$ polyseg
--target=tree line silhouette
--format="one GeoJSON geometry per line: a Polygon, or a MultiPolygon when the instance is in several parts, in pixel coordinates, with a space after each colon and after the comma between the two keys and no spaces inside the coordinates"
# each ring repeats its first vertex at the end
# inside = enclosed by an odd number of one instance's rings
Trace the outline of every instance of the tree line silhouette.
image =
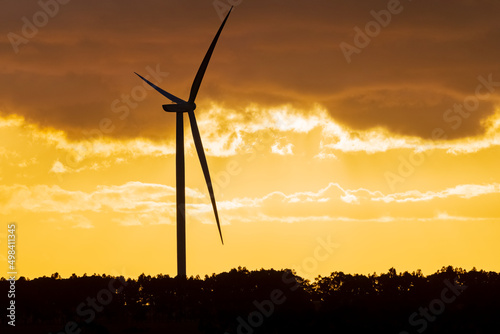
{"type": "MultiPolygon", "coordinates": [[[[448,266],[426,277],[420,271],[399,273],[393,268],[382,274],[363,275],[334,272],[327,276],[319,276],[313,281],[304,280],[292,270],[262,270],[251,271],[241,267],[224,273],[181,279],[159,274],[153,277],[142,274],[136,279],[98,275],[77,277],[74,273],[70,278],[63,279],[56,273],[51,276],[32,279],[21,278],[16,281],[16,333],[95,333],[156,333],[160,331],[186,333],[363,333],[500,333],[500,273],[473,270],[469,271],[448,266]]],[[[0,282],[0,291],[8,291],[10,282],[2,278],[0,282]]],[[[5,327],[8,319],[3,316],[0,322],[5,327]]],[[[8,301],[5,293],[2,297],[6,306],[8,301]]]]}

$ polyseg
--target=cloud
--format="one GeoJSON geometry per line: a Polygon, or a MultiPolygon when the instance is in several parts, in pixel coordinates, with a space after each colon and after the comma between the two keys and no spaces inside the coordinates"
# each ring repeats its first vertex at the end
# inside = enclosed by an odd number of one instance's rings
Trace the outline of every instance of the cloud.
{"type": "Polygon", "coordinates": [[[56,161],[55,161],[51,169],[50,168],[50,172],[55,173],[64,173],[68,172],[68,169],[58,160],[56,161]]]}
{"type": "Polygon", "coordinates": [[[459,185],[439,191],[428,191],[424,193],[416,190],[386,195],[379,191],[372,191],[364,188],[354,189],[345,189],[336,183],[332,183],[317,191],[299,192],[288,194],[281,192],[273,192],[259,198],[237,198],[219,203],[222,215],[231,220],[247,222],[256,221],[280,221],[284,222],[345,221],[387,222],[392,221],[404,222],[409,221],[430,221],[434,219],[461,220],[496,220],[500,219],[497,212],[491,210],[491,203],[496,201],[500,196],[500,185],[496,184],[485,185],[469,184],[459,185]],[[445,215],[442,210],[450,212],[445,215]]]}
{"type": "Polygon", "coordinates": [[[356,129],[365,130],[377,127],[385,128],[395,134],[420,137],[426,139],[433,139],[433,131],[437,128],[446,130],[446,139],[478,136],[484,133],[485,129],[482,125],[482,120],[495,113],[495,102],[476,99],[472,100],[477,104],[470,107],[470,112],[464,101],[469,101],[474,98],[474,91],[469,95],[462,95],[457,92],[450,93],[447,89],[436,87],[404,87],[368,87],[347,92],[328,104],[329,113],[341,123],[356,129]],[[461,110],[463,114],[459,113],[456,109],[461,110]]]}
{"type": "Polygon", "coordinates": [[[490,194],[500,194],[500,184],[494,182],[493,184],[481,185],[470,184],[460,185],[437,192],[433,191],[422,192],[415,190],[402,193],[398,193],[372,198],[373,201],[382,201],[387,203],[394,202],[406,202],[429,201],[438,198],[447,198],[452,196],[456,196],[462,198],[470,198],[490,194]]]}
{"type": "Polygon", "coordinates": [[[272,154],[273,153],[280,155],[291,155],[293,154],[292,147],[293,149],[293,144],[289,143],[283,146],[277,143],[271,147],[272,154]]]}
{"type": "MultiPolygon", "coordinates": [[[[309,159],[314,164],[323,164],[322,160],[344,161],[346,155],[354,157],[358,152],[372,154],[387,152],[387,156],[394,160],[394,165],[388,164],[386,170],[398,165],[398,160],[392,153],[418,152],[433,153],[444,159],[449,155],[472,159],[471,153],[482,151],[488,157],[500,143],[500,112],[483,122],[488,129],[486,135],[474,139],[447,141],[428,141],[413,137],[396,137],[382,129],[356,132],[329,119],[326,110],[318,107],[309,115],[303,111],[287,107],[267,109],[249,108],[243,113],[237,113],[231,109],[225,110],[215,105],[198,120],[205,125],[201,132],[207,155],[220,158],[211,160],[220,165],[211,171],[216,188],[226,183],[220,173],[241,173],[234,170],[252,161],[263,159],[300,159],[299,165],[309,159]],[[274,114],[280,114],[284,119],[296,119],[287,126],[272,122],[274,114]],[[237,167],[229,167],[235,162],[237,167]]],[[[68,139],[64,132],[51,129],[43,129],[19,117],[0,118],[1,134],[7,138],[0,147],[0,153],[5,159],[1,167],[5,185],[26,184],[27,180],[45,183],[68,181],[79,182],[80,177],[99,177],[108,173],[106,178],[123,175],[111,181],[119,184],[130,180],[129,174],[138,172],[137,166],[143,167],[145,162],[157,164],[160,169],[165,158],[172,160],[175,152],[174,143],[158,142],[143,138],[129,139],[115,139],[107,138],[80,141],[68,139]]],[[[196,155],[191,136],[186,136],[186,151],[188,155],[196,155]]],[[[358,193],[352,193],[358,200],[343,192],[344,201],[355,203],[360,200],[358,193]]],[[[366,156],[367,161],[373,158],[366,156]]],[[[100,180],[91,184],[99,184],[100,180]]]]}
{"type": "Polygon", "coordinates": [[[175,211],[173,207],[171,210],[164,212],[150,212],[138,214],[131,214],[121,215],[116,218],[112,218],[112,221],[119,224],[123,226],[142,226],[147,224],[154,225],[171,225],[175,224],[175,211]]]}
{"type": "MultiPolygon", "coordinates": [[[[360,222],[398,222],[444,220],[487,220],[496,221],[500,218],[491,205],[497,202],[500,196],[500,185],[496,183],[492,184],[465,184],[437,191],[423,192],[416,190],[386,195],[380,192],[362,188],[354,189],[345,189],[337,183],[330,183],[323,188],[315,191],[287,193],[276,191],[260,197],[233,198],[218,201],[218,207],[223,225],[239,222],[279,221],[286,223],[326,221],[360,222]]],[[[47,213],[59,216],[61,220],[71,222],[75,228],[94,228],[92,215],[114,214],[110,221],[121,225],[130,226],[152,224],[173,224],[175,220],[175,188],[157,184],[138,182],[129,182],[121,185],[101,185],[90,191],[80,191],[65,189],[58,186],[37,185],[31,186],[24,185],[0,186],[0,208],[6,215],[18,212],[47,213]]],[[[192,220],[201,223],[214,224],[212,208],[205,195],[195,190],[188,188],[186,192],[187,200],[187,209],[192,220]]]]}
{"type": "MultiPolygon", "coordinates": [[[[485,134],[479,137],[444,141],[440,140],[425,140],[417,137],[397,136],[382,128],[360,131],[344,126],[329,118],[326,110],[317,105],[312,111],[296,109],[291,106],[284,106],[266,109],[254,106],[247,108],[240,112],[213,104],[210,109],[199,117],[199,122],[205,150],[207,155],[223,158],[232,157],[247,157],[245,161],[249,161],[258,154],[273,154],[283,156],[324,160],[338,160],[339,154],[363,152],[370,154],[395,150],[403,150],[432,153],[437,150],[450,155],[460,155],[469,154],[500,146],[500,110],[481,123],[487,129],[485,134]]],[[[0,117],[0,124],[3,135],[9,138],[0,147],[0,155],[6,158],[3,168],[4,175],[12,175],[10,182],[14,184],[33,177],[46,177],[48,172],[59,181],[72,175],[102,171],[109,171],[115,167],[124,168],[144,158],[172,158],[175,153],[175,143],[167,140],[157,141],[145,138],[101,138],[77,140],[70,139],[64,131],[47,128],[42,128],[19,116],[0,117]],[[23,146],[23,155],[18,154],[23,146]]],[[[196,155],[191,135],[187,134],[185,142],[187,155],[196,155]]]]}
{"type": "Polygon", "coordinates": [[[64,215],[63,218],[64,221],[68,221],[74,223],[73,228],[88,229],[94,228],[94,225],[91,221],[91,220],[80,214],[71,214],[69,215],[64,215]]]}
{"type": "MultiPolygon", "coordinates": [[[[38,185],[30,186],[24,185],[0,186],[0,197],[3,199],[1,203],[2,211],[6,213],[17,211],[69,213],[90,211],[95,212],[137,212],[168,211],[175,201],[175,189],[171,187],[162,185],[137,182],[130,182],[117,186],[98,186],[94,191],[90,192],[63,189],[59,186],[38,185]]],[[[196,200],[204,196],[194,190],[187,189],[186,194],[189,199],[196,200]]]]}
{"type": "MultiPolygon", "coordinates": [[[[280,1],[271,3],[262,1],[243,1],[232,14],[215,52],[200,92],[197,113],[202,116],[211,100],[236,110],[253,105],[268,108],[289,104],[298,109],[309,110],[317,103],[325,107],[333,119],[357,131],[380,127],[401,135],[428,138],[433,127],[442,125],[442,113],[474,93],[478,76],[492,74],[496,82],[500,76],[496,65],[500,49],[498,42],[500,24],[496,17],[500,4],[491,0],[449,2],[440,0],[431,3],[413,2],[404,3],[404,9],[348,65],[338,45],[343,42],[353,43],[355,26],[362,27],[373,18],[369,12],[384,10],[387,1],[345,3],[326,1],[280,1]]],[[[145,91],[142,83],[132,72],[138,71],[155,79],[148,69],[160,68],[161,87],[181,97],[186,97],[197,68],[220,22],[219,16],[211,2],[198,2],[196,6],[181,1],[157,2],[142,6],[131,0],[101,2],[93,0],[82,2],[71,2],[61,7],[58,14],[15,54],[7,38],[0,45],[0,59],[4,65],[0,70],[0,107],[4,114],[20,114],[33,123],[62,130],[72,138],[106,137],[123,138],[145,137],[154,140],[174,140],[174,118],[160,110],[165,98],[149,90],[145,91]],[[186,19],[197,24],[184,25],[186,19]]],[[[459,128],[449,133],[448,138],[461,138],[485,133],[480,121],[493,113],[499,94],[495,90],[459,128]]],[[[38,3],[9,2],[0,17],[2,31],[21,34],[23,17],[31,18],[40,8],[38,3]]]]}

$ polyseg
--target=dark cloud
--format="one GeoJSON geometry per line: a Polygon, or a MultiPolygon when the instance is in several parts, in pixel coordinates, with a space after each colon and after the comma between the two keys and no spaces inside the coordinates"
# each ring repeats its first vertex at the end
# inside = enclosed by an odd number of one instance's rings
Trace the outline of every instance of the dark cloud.
{"type": "Polygon", "coordinates": [[[446,138],[453,139],[467,135],[471,136],[481,134],[483,130],[480,125],[481,120],[494,112],[493,103],[475,98],[473,94],[462,99],[431,87],[425,88],[392,88],[368,89],[351,92],[329,104],[331,110],[335,110],[335,117],[340,121],[354,128],[367,129],[377,126],[384,127],[398,134],[418,136],[426,138],[433,138],[433,130],[440,129],[446,134],[446,138]]]}
{"type": "MultiPolygon", "coordinates": [[[[237,109],[254,102],[267,106],[289,103],[304,107],[320,103],[327,107],[332,117],[356,129],[382,126],[398,133],[428,137],[434,127],[449,127],[442,114],[475,92],[478,76],[492,74],[495,81],[500,81],[499,54],[500,23],[497,16],[500,5],[497,1],[401,1],[401,13],[392,15],[390,23],[348,62],[339,46],[343,42],[354,45],[355,26],[362,28],[374,19],[370,11],[379,12],[387,8],[388,1],[267,1],[243,0],[235,9],[219,42],[199,95],[199,113],[211,99],[237,109]]],[[[0,15],[0,28],[4,37],[0,43],[0,105],[2,113],[19,113],[40,124],[63,129],[75,137],[98,127],[103,118],[112,120],[115,129],[103,135],[162,137],[172,129],[174,119],[161,110],[162,97],[151,91],[139,101],[133,100],[125,118],[124,99],[142,84],[133,72],[148,74],[147,67],[160,69],[169,75],[162,78],[161,87],[185,99],[198,66],[221,21],[212,1],[83,1],[73,0],[59,7],[59,12],[15,53],[7,36],[11,32],[21,35],[24,17],[31,21],[41,7],[37,1],[16,1],[10,0],[0,15]]],[[[448,133],[454,138],[479,134],[482,130],[480,120],[493,113],[492,98],[483,101],[459,127],[448,133]]]]}

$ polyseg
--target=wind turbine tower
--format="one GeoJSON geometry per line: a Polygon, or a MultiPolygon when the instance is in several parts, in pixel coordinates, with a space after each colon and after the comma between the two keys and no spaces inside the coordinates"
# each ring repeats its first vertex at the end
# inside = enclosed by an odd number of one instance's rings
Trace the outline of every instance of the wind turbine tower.
{"type": "Polygon", "coordinates": [[[165,91],[161,88],[155,85],[140,75],[136,73],[139,77],[161,94],[173,102],[173,104],[167,104],[163,105],[163,109],[168,112],[176,113],[176,206],[177,250],[177,277],[186,278],[186,243],[185,177],[184,138],[184,113],[188,113],[192,133],[194,142],[204,175],[213,208],[218,229],[222,244],[224,244],[218,214],[217,207],[208,166],[194,112],[196,108],[195,100],[203,78],[211,57],[223,28],[232,10],[231,7],[214,38],[201,64],[191,87],[190,95],[187,102],[165,91]]]}

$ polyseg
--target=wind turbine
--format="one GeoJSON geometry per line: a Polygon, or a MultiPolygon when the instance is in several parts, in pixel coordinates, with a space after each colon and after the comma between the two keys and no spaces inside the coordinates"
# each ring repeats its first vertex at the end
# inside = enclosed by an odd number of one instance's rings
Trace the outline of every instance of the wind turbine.
{"type": "Polygon", "coordinates": [[[233,7],[231,7],[214,38],[199,68],[192,85],[188,101],[183,100],[155,85],[140,75],[136,73],[139,77],[161,94],[175,103],[163,105],[163,109],[168,112],[172,112],[176,113],[176,204],[177,236],[177,277],[186,278],[186,244],[185,221],[185,171],[184,148],[184,129],[183,116],[186,111],[189,117],[193,138],[208,189],[218,229],[222,244],[224,244],[218,215],[217,207],[208,166],[194,112],[196,108],[195,100],[204,75],[219,37],[233,7]]]}

